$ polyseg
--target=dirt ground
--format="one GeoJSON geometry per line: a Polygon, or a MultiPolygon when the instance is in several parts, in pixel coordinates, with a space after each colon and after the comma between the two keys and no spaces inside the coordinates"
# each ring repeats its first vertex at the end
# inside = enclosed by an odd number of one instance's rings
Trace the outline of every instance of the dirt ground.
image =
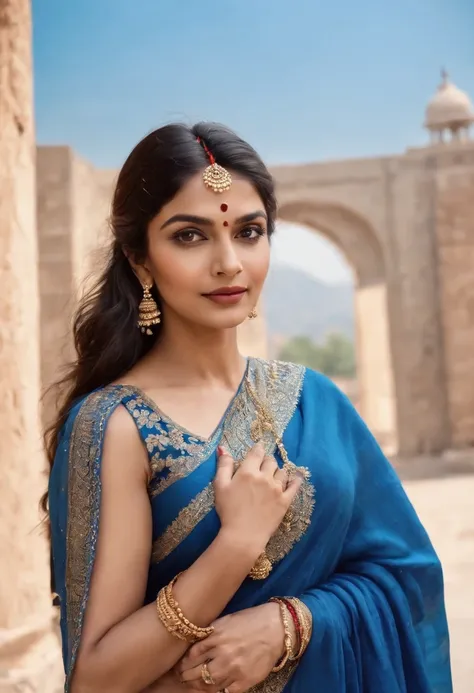
{"type": "Polygon", "coordinates": [[[404,482],[407,492],[430,536],[444,567],[447,609],[450,628],[454,693],[474,693],[474,503],[474,475],[404,482]]]}

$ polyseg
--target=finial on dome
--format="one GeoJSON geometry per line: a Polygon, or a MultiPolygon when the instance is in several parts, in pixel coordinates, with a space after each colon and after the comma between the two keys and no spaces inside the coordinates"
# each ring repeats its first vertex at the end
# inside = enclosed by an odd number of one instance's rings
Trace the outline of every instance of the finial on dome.
{"type": "Polygon", "coordinates": [[[425,127],[431,132],[436,134],[435,139],[443,140],[445,133],[451,133],[455,139],[468,134],[470,126],[474,123],[474,110],[469,96],[450,81],[447,70],[443,67],[441,71],[441,83],[434,95],[427,105],[425,115],[425,127]]]}

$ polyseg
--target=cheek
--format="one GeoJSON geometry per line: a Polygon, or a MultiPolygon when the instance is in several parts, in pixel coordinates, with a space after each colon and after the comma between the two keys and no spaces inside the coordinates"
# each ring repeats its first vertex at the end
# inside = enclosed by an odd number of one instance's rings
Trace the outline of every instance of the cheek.
{"type": "Polygon", "coordinates": [[[191,251],[183,251],[183,249],[166,246],[158,248],[154,252],[150,252],[150,262],[155,280],[163,296],[170,291],[181,293],[191,289],[196,290],[196,283],[202,276],[203,271],[202,264],[202,259],[199,254],[191,251]]]}
{"type": "Polygon", "coordinates": [[[256,252],[251,253],[245,265],[245,268],[254,283],[259,284],[263,283],[268,273],[270,262],[270,249],[268,243],[262,241],[256,252]]]}

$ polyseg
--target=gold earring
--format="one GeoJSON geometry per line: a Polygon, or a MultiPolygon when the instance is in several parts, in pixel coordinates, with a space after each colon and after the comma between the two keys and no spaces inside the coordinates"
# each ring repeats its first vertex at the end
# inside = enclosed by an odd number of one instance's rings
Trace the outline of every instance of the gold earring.
{"type": "Polygon", "coordinates": [[[137,325],[141,332],[148,335],[152,335],[153,333],[151,327],[157,325],[161,322],[161,313],[156,302],[150,292],[151,286],[143,285],[143,297],[139,305],[139,309],[137,325]]]}
{"type": "Polygon", "coordinates": [[[253,319],[257,318],[258,315],[256,310],[254,307],[249,314],[248,317],[249,319],[253,319]]]}

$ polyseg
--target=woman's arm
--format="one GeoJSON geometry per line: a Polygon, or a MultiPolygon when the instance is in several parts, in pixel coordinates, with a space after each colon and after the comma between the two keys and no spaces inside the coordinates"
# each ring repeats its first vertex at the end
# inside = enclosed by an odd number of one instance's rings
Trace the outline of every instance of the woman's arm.
{"type": "MultiPolygon", "coordinates": [[[[102,491],[98,542],[80,647],[71,687],[71,693],[134,693],[144,689],[171,669],[187,649],[188,645],[170,635],[159,619],[155,603],[143,607],[152,543],[152,525],[150,504],[147,492],[148,460],[134,423],[123,408],[119,407],[110,418],[105,435],[101,471],[102,491]]],[[[229,456],[221,455],[216,480],[216,505],[218,495],[227,511],[220,512],[222,526],[217,538],[195,563],[177,581],[174,593],[186,617],[196,625],[207,626],[220,614],[247,575],[283,516],[299,484],[285,492],[261,466],[264,451],[257,449],[250,453],[237,473],[233,476],[233,462],[229,456]]]]}

